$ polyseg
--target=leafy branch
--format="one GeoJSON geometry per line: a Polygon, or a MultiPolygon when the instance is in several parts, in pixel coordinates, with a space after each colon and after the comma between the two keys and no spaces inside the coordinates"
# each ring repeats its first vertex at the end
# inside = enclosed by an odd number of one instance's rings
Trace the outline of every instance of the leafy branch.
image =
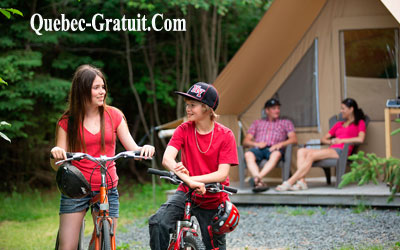
{"type": "MultiPolygon", "coordinates": [[[[20,11],[16,9],[12,8],[0,8],[0,12],[9,19],[11,18],[11,14],[16,14],[22,16],[23,16],[23,13],[20,11]]],[[[1,121],[0,124],[0,129],[5,126],[11,127],[11,124],[10,124],[5,121],[1,121]]],[[[11,144],[11,141],[4,133],[0,132],[0,137],[10,142],[11,144]]],[[[7,85],[9,84],[0,77],[0,84],[7,85]]]]}
{"type": "Polygon", "coordinates": [[[16,9],[10,8],[0,8],[0,12],[9,19],[11,18],[11,14],[16,14],[22,16],[23,16],[23,13],[20,11],[16,9]]]}
{"type": "Polygon", "coordinates": [[[8,85],[9,84],[0,77],[0,84],[8,85]]]}
{"type": "MultiPolygon", "coordinates": [[[[391,132],[391,135],[394,135],[400,133],[400,128],[397,129],[391,132]]],[[[400,119],[398,119],[394,120],[398,123],[400,123],[400,119]]]]}
{"type": "Polygon", "coordinates": [[[369,153],[365,154],[362,150],[356,154],[350,156],[349,158],[352,162],[350,166],[351,167],[351,171],[342,176],[342,180],[338,187],[341,188],[351,183],[357,182],[360,186],[368,183],[371,181],[376,184],[378,184],[378,176],[385,176],[384,182],[390,183],[390,188],[391,194],[389,197],[388,202],[392,201],[396,193],[400,191],[400,159],[394,158],[384,158],[378,157],[373,153],[369,153]]]}
{"type": "MultiPolygon", "coordinates": [[[[4,127],[5,126],[11,127],[11,124],[8,123],[4,121],[3,121],[1,122],[0,123],[0,128],[4,127]]],[[[6,140],[10,142],[11,144],[11,141],[4,133],[0,132],[0,137],[1,137],[6,140]]]]}
{"type": "MultiPolygon", "coordinates": [[[[351,167],[351,171],[342,176],[342,180],[338,187],[341,188],[349,184],[354,182],[358,182],[358,185],[363,185],[371,181],[378,185],[378,176],[385,176],[384,181],[390,185],[390,190],[391,194],[388,199],[388,202],[392,202],[396,193],[400,192],[400,159],[391,157],[389,158],[385,158],[377,157],[374,153],[369,153],[365,154],[362,150],[356,154],[350,156],[349,158],[352,162],[350,166],[351,167]]],[[[393,131],[390,135],[394,135],[400,133],[400,128],[393,131]]],[[[394,120],[398,123],[400,123],[400,119],[394,120]]]]}

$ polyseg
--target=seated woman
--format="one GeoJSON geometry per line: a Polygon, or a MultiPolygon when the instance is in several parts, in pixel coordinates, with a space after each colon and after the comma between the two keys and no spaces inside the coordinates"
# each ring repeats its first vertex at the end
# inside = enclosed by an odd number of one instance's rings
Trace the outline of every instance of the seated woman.
{"type": "MultiPolygon", "coordinates": [[[[348,98],[342,101],[342,102],[340,111],[344,120],[336,123],[325,136],[321,139],[321,143],[330,145],[330,148],[318,149],[301,148],[297,151],[297,170],[290,179],[284,182],[276,188],[277,191],[298,190],[304,190],[308,188],[304,178],[310,170],[313,163],[315,161],[331,158],[339,158],[339,156],[344,147],[344,143],[363,143],[365,138],[366,126],[364,121],[365,117],[363,112],[358,106],[355,100],[351,98],[348,98]]],[[[350,155],[354,146],[349,144],[349,155],[350,155]]]]}

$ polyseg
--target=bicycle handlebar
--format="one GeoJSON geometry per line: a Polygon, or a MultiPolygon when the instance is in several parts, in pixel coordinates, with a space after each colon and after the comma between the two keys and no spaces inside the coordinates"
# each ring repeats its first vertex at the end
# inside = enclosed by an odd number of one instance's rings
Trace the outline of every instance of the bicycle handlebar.
{"type": "Polygon", "coordinates": [[[128,158],[143,159],[147,159],[151,160],[153,158],[149,157],[140,156],[141,151],[126,151],[118,153],[114,156],[110,157],[105,156],[95,157],[85,153],[77,153],[67,152],[67,159],[59,161],[58,161],[54,164],[61,164],[68,161],[75,161],[73,160],[79,161],[83,159],[87,159],[91,161],[96,163],[103,162],[113,161],[120,158],[128,158]]]}
{"type": "Polygon", "coordinates": [[[147,173],[152,174],[163,176],[171,177],[172,173],[168,171],[161,170],[150,168],[148,168],[147,173]]]}
{"type": "Polygon", "coordinates": [[[229,192],[233,193],[237,193],[239,191],[237,189],[229,186],[225,186],[223,187],[225,191],[226,190],[229,192]]]}
{"type": "MultiPolygon", "coordinates": [[[[184,182],[174,173],[169,171],[153,169],[154,168],[149,168],[146,173],[158,175],[162,178],[170,180],[173,184],[177,185],[183,183],[184,185],[184,182]]],[[[224,185],[220,183],[207,183],[209,184],[205,184],[205,187],[208,191],[213,193],[222,192],[229,193],[227,194],[237,193],[238,189],[224,185]]]]}

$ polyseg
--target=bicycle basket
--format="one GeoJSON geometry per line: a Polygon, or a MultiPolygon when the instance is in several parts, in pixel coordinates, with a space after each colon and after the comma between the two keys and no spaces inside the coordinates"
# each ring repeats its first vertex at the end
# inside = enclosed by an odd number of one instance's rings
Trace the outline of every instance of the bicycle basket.
{"type": "Polygon", "coordinates": [[[83,197],[89,194],[91,190],[91,186],[90,185],[80,170],[70,163],[66,162],[59,167],[57,172],[56,179],[57,185],[60,192],[70,198],[78,199],[83,197]]]}

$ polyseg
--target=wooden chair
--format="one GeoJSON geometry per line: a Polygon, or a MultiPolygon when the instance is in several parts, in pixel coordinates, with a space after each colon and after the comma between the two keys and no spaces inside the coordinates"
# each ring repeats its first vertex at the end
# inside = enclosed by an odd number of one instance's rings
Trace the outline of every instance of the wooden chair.
{"type": "MultiPolygon", "coordinates": [[[[282,175],[283,181],[289,180],[290,172],[291,158],[292,154],[293,144],[289,144],[285,149],[285,153],[283,158],[278,162],[277,167],[280,167],[282,170],[282,175]]],[[[240,188],[244,188],[245,184],[245,170],[247,166],[245,161],[244,154],[244,149],[242,145],[239,145],[238,148],[239,168],[239,172],[240,188]]],[[[264,166],[264,164],[268,161],[264,159],[259,164],[260,166],[264,166]]]]}
{"type": "MultiPolygon", "coordinates": [[[[314,162],[311,167],[320,167],[324,170],[326,178],[328,184],[331,184],[331,173],[330,168],[335,168],[336,170],[336,183],[335,187],[337,188],[341,181],[343,175],[344,175],[348,161],[348,154],[349,146],[351,145],[350,143],[346,143],[338,159],[332,158],[322,160],[314,162]]],[[[329,123],[330,128],[339,121],[344,121],[340,113],[339,115],[335,115],[330,118],[329,123]]],[[[353,153],[357,152],[358,147],[359,145],[358,144],[354,144],[353,153]]],[[[365,121],[364,119],[366,126],[367,126],[370,120],[368,116],[365,116],[365,121]]]]}

